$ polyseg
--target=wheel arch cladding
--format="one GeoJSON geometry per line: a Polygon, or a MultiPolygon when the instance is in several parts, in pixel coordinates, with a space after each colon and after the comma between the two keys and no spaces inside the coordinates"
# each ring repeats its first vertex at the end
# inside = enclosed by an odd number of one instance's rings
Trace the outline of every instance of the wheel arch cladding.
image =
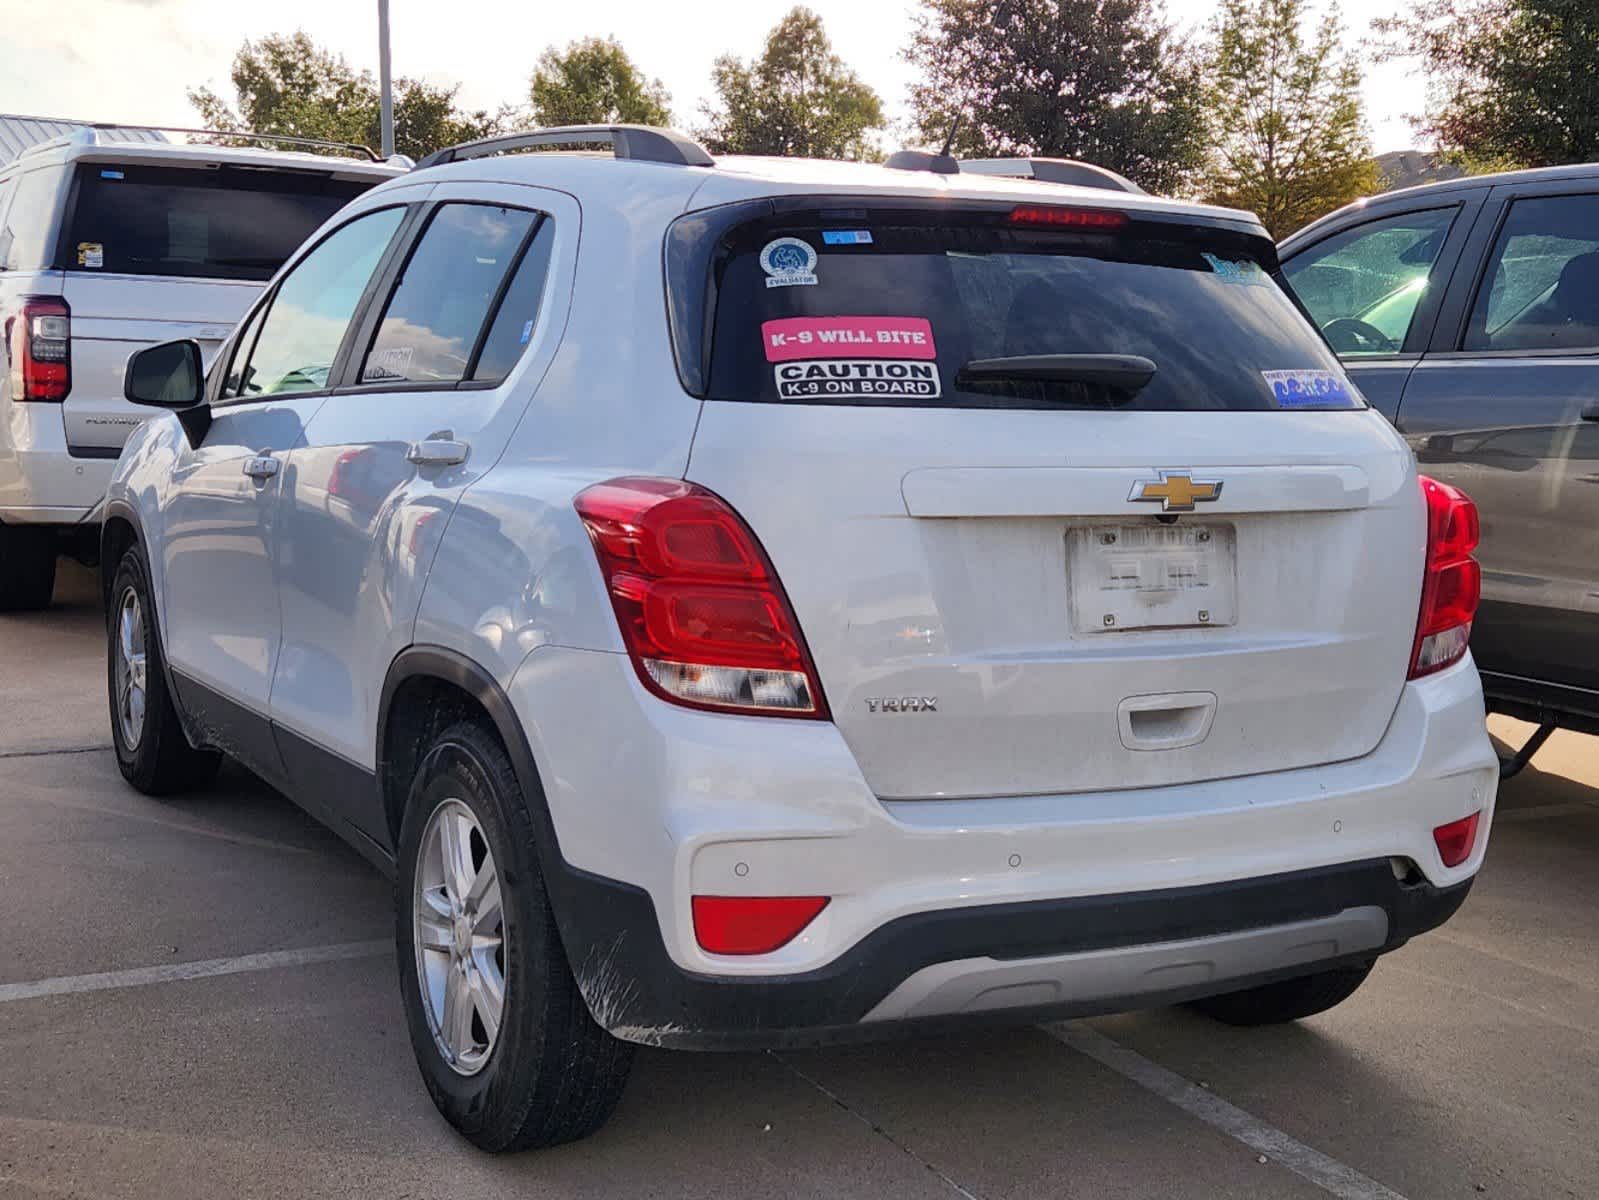
{"type": "Polygon", "coordinates": [[[119,509],[107,517],[102,527],[99,572],[100,591],[108,608],[110,603],[110,593],[117,569],[123,556],[129,548],[141,540],[138,530],[132,519],[119,509]]]}
{"type": "Polygon", "coordinates": [[[508,696],[485,668],[458,652],[436,646],[412,646],[395,658],[386,678],[379,709],[377,762],[386,814],[396,845],[412,778],[430,739],[462,716],[483,720],[495,731],[510,759],[534,830],[536,855],[564,951],[590,1012],[601,1026],[610,1030],[626,1023],[639,988],[619,976],[616,937],[605,936],[617,923],[577,911],[595,898],[591,890],[580,886],[583,873],[568,865],[562,855],[532,750],[508,696]]]}

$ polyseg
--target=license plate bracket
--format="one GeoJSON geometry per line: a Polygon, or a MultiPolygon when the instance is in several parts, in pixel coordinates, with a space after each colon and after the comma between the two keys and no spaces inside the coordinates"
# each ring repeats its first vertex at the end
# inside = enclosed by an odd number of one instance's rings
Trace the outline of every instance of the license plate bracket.
{"type": "Polygon", "coordinates": [[[1073,627],[1079,633],[1105,633],[1131,630],[1224,627],[1237,622],[1236,535],[1231,524],[1174,522],[1166,525],[1152,520],[1140,522],[1104,522],[1071,527],[1066,534],[1068,579],[1073,627]]]}

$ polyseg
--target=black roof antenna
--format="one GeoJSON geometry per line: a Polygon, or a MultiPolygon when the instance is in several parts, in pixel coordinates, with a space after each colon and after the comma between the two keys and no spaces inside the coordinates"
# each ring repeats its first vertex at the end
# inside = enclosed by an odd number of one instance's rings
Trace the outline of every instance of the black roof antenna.
{"type": "Polygon", "coordinates": [[[961,125],[964,115],[964,109],[957,109],[939,155],[940,158],[950,158],[954,140],[961,125]]]}
{"type": "Polygon", "coordinates": [[[948,132],[941,151],[935,154],[928,151],[902,150],[890,155],[885,163],[887,167],[906,170],[925,171],[948,175],[959,174],[961,169],[958,160],[951,155],[951,149],[964,115],[964,111],[957,111],[948,132]]]}

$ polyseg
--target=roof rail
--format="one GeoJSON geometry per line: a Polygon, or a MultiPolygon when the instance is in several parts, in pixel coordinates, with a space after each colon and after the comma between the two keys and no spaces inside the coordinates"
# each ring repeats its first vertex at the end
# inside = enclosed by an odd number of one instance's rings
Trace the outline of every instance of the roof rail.
{"type": "Polygon", "coordinates": [[[63,122],[81,126],[77,130],[36,144],[21,153],[26,154],[45,147],[88,140],[90,144],[103,144],[119,140],[105,135],[120,132],[175,133],[332,148],[355,152],[374,162],[381,161],[377,153],[363,144],[297,136],[234,130],[219,130],[172,126],[133,125],[101,122],[63,122]]]}
{"type": "Polygon", "coordinates": [[[714,160],[697,142],[673,130],[640,125],[606,125],[553,127],[491,137],[443,148],[427,156],[417,165],[417,169],[531,148],[594,144],[610,144],[616,159],[707,167],[714,165],[714,160]]]}
{"type": "Polygon", "coordinates": [[[1144,189],[1120,174],[1094,164],[1063,158],[997,158],[960,160],[949,155],[915,150],[901,150],[890,156],[885,165],[891,168],[946,174],[966,174],[1025,179],[1142,194],[1144,189]]]}

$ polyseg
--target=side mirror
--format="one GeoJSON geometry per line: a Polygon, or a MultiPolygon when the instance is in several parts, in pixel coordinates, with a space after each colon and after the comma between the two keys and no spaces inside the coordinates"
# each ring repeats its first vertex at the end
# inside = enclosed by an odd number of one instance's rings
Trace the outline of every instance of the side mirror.
{"type": "Polygon", "coordinates": [[[201,348],[195,340],[175,340],[144,348],[131,355],[126,364],[124,376],[124,396],[131,403],[177,410],[188,409],[200,404],[204,396],[204,374],[201,348]]]}

